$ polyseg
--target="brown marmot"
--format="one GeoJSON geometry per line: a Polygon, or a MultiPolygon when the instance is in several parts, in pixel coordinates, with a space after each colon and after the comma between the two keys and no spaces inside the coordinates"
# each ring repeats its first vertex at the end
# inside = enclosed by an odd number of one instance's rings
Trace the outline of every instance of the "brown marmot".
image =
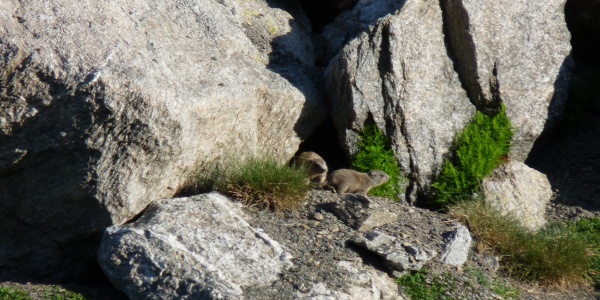
{"type": "Polygon", "coordinates": [[[378,170],[371,170],[367,173],[363,173],[349,169],[340,169],[333,172],[327,176],[327,184],[335,189],[338,194],[346,194],[353,193],[360,194],[366,197],[369,190],[374,187],[381,185],[389,181],[389,175],[382,171],[378,170]]]}
{"type": "Polygon", "coordinates": [[[296,167],[305,167],[308,175],[308,181],[317,183],[320,185],[324,184],[328,170],[327,164],[326,163],[321,156],[316,153],[311,151],[309,151],[300,153],[300,155],[296,157],[295,163],[296,167]]]}

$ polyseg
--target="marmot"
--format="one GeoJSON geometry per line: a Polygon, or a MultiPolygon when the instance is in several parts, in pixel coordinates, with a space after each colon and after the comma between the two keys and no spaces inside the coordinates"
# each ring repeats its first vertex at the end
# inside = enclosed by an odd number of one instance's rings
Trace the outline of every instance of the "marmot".
{"type": "Polygon", "coordinates": [[[371,170],[367,173],[363,173],[349,169],[340,169],[333,172],[327,176],[327,184],[335,189],[338,194],[346,194],[353,193],[360,194],[366,197],[369,190],[374,187],[381,185],[389,181],[389,175],[382,171],[378,170],[371,170]]]}
{"type": "Polygon", "coordinates": [[[305,167],[308,175],[308,181],[317,183],[320,185],[324,185],[328,169],[327,165],[323,158],[316,153],[311,151],[310,151],[300,153],[300,155],[296,157],[295,164],[296,167],[305,167]]]}

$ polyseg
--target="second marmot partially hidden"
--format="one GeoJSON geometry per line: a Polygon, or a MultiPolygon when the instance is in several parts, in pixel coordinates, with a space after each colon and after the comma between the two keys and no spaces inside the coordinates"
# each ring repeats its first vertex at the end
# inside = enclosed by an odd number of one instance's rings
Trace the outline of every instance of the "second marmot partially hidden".
{"type": "Polygon", "coordinates": [[[316,153],[311,151],[306,151],[308,152],[303,152],[295,158],[295,163],[296,167],[302,167],[306,169],[309,181],[322,185],[324,184],[328,170],[327,164],[321,156],[316,153]]]}
{"type": "Polygon", "coordinates": [[[327,184],[335,189],[338,194],[346,194],[353,193],[360,194],[366,197],[369,190],[374,187],[381,185],[389,181],[389,175],[382,171],[378,170],[371,170],[367,173],[363,173],[349,169],[340,169],[333,172],[327,176],[327,184]]]}

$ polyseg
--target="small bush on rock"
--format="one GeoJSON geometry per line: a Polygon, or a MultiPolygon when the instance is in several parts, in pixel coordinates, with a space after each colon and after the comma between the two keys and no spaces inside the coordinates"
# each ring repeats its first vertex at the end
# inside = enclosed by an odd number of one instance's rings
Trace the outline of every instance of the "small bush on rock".
{"type": "Polygon", "coordinates": [[[390,149],[387,138],[382,131],[372,124],[364,127],[360,135],[359,150],[352,164],[353,168],[362,172],[367,172],[370,170],[381,170],[390,176],[390,180],[386,183],[369,191],[369,194],[376,196],[392,198],[397,200],[400,189],[399,185],[401,178],[398,164],[394,152],[390,149]]]}
{"type": "Polygon", "coordinates": [[[480,188],[480,182],[496,168],[509,153],[512,134],[512,128],[503,106],[500,112],[494,118],[477,111],[474,119],[458,137],[455,143],[456,153],[454,159],[446,161],[441,172],[432,185],[436,195],[434,202],[438,205],[448,205],[469,197],[480,188]]]}
{"type": "Polygon", "coordinates": [[[278,211],[298,208],[306,197],[311,188],[307,180],[306,170],[293,168],[279,163],[273,158],[263,158],[253,157],[245,160],[235,160],[215,169],[210,173],[200,176],[198,186],[200,190],[215,190],[232,196],[247,206],[278,211]]]}

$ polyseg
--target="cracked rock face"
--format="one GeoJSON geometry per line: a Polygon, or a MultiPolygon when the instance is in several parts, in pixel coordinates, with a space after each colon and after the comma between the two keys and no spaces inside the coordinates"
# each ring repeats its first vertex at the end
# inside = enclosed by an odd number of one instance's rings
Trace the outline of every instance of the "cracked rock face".
{"type": "Polygon", "coordinates": [[[369,118],[390,137],[402,170],[409,174],[411,181],[409,200],[414,201],[416,191],[428,193],[432,175],[439,172],[456,135],[471,119],[475,111],[460,83],[446,50],[442,26],[442,12],[437,1],[408,1],[395,14],[380,20],[366,31],[348,43],[329,65],[325,73],[329,95],[332,100],[332,116],[343,146],[351,157],[357,152],[358,132],[369,118]]]}
{"type": "Polygon", "coordinates": [[[106,230],[98,254],[98,261],[108,279],[131,299],[243,299],[242,286],[262,286],[278,279],[278,274],[292,266],[291,255],[283,250],[282,246],[263,232],[250,226],[245,220],[239,204],[217,193],[213,193],[187,198],[166,199],[151,204],[139,220],[130,224],[110,227],[106,230]]]}
{"type": "Polygon", "coordinates": [[[469,0],[440,1],[444,14],[445,33],[448,37],[449,49],[453,56],[462,82],[472,102],[481,110],[490,112],[498,109],[501,103],[505,104],[508,116],[515,128],[511,157],[521,161],[525,160],[535,141],[546,127],[551,127],[561,113],[566,99],[566,92],[569,76],[568,71],[571,67],[570,50],[570,35],[565,22],[564,8],[565,0],[556,0],[540,2],[523,0],[519,1],[509,0],[491,1],[469,0]]]}

